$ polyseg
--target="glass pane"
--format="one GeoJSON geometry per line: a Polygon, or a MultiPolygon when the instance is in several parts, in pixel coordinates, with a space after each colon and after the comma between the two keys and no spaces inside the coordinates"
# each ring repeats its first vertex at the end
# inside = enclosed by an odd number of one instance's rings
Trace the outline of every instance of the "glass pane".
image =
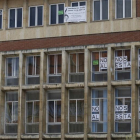
{"type": "Polygon", "coordinates": [[[100,117],[100,121],[107,121],[107,99],[100,99],[100,113],[99,111],[100,117]]]}
{"type": "MultiPolygon", "coordinates": [[[[122,50],[118,50],[116,51],[115,52],[115,57],[122,56],[123,56],[123,51],[122,50]]],[[[122,68],[118,68],[118,64],[115,63],[115,69],[120,70],[122,70],[122,68]]],[[[116,58],[113,60],[116,61],[116,58]]]]}
{"type": "Polygon", "coordinates": [[[100,20],[100,1],[94,1],[94,20],[100,20]]]}
{"type": "Polygon", "coordinates": [[[26,100],[28,101],[35,100],[39,100],[39,91],[29,91],[31,92],[26,92],[26,100]]]}
{"type": "Polygon", "coordinates": [[[37,8],[33,7],[30,7],[30,26],[35,26],[35,9],[37,8]]]}
{"type": "Polygon", "coordinates": [[[38,7],[37,8],[38,15],[37,20],[37,25],[42,25],[43,15],[43,8],[44,7],[40,6],[38,7]]]}
{"type": "Polygon", "coordinates": [[[50,74],[54,74],[54,55],[50,55],[49,58],[49,72],[50,74]]]}
{"type": "Polygon", "coordinates": [[[73,73],[71,72],[76,72],[76,54],[71,54],[70,57],[70,72],[73,73]]]}
{"type": "Polygon", "coordinates": [[[48,100],[61,99],[61,93],[48,93],[48,100]]]}
{"type": "Polygon", "coordinates": [[[116,97],[131,97],[131,89],[129,88],[125,88],[127,89],[116,89],[116,97]]]}
{"type": "Polygon", "coordinates": [[[7,58],[7,76],[12,76],[12,58],[7,58]]]}
{"type": "Polygon", "coordinates": [[[26,124],[26,133],[39,133],[39,124],[26,124]]]}
{"type": "Polygon", "coordinates": [[[34,109],[33,114],[34,118],[33,121],[35,122],[39,122],[39,101],[35,101],[34,104],[34,109]]]}
{"type": "Polygon", "coordinates": [[[80,2],[80,6],[85,6],[86,4],[86,2],[80,2]]]}
{"type": "Polygon", "coordinates": [[[72,2],[72,7],[77,7],[78,6],[78,2],[74,2],[73,4],[72,2]]]}
{"type": "Polygon", "coordinates": [[[84,72],[84,53],[79,53],[79,72],[84,72]]]}
{"type": "Polygon", "coordinates": [[[51,20],[50,24],[56,24],[56,7],[57,9],[56,5],[51,5],[51,20]]]}
{"type": "MultiPolygon", "coordinates": [[[[124,51],[125,55],[126,57],[127,55],[127,62],[131,61],[130,54],[130,50],[126,50],[124,51]]],[[[128,71],[130,69],[129,65],[128,68],[126,64],[125,67],[126,65],[125,70],[127,69],[128,71]]]]}
{"type": "Polygon", "coordinates": [[[92,122],[92,132],[96,132],[94,133],[99,132],[107,132],[107,122],[92,122]]]}
{"type": "Polygon", "coordinates": [[[131,113],[131,99],[130,98],[126,98],[125,101],[125,105],[129,106],[128,107],[128,110],[124,112],[127,113],[131,113]]]}
{"type": "MultiPolygon", "coordinates": [[[[84,124],[82,123],[69,123],[69,132],[71,133],[73,133],[78,132],[76,133],[80,132],[78,133],[84,132],[84,124]]],[[[81,140],[80,138],[79,140],[81,140]]]]}
{"type": "Polygon", "coordinates": [[[77,100],[77,122],[83,122],[84,120],[84,100],[77,100]]]}
{"type": "Polygon", "coordinates": [[[64,4],[59,4],[58,7],[58,23],[64,23],[64,4]]]}
{"type": "Polygon", "coordinates": [[[27,57],[28,65],[28,75],[34,75],[33,60],[33,56],[29,56],[31,57],[27,57]]]}
{"type": "Polygon", "coordinates": [[[61,101],[56,101],[55,104],[55,117],[56,115],[55,121],[57,122],[61,122],[61,101]]]}
{"type": "Polygon", "coordinates": [[[99,71],[99,52],[93,52],[92,55],[92,71],[99,71]]]}
{"type": "Polygon", "coordinates": [[[6,101],[18,101],[18,94],[13,92],[10,92],[6,93],[6,101]]]}
{"type": "Polygon", "coordinates": [[[72,99],[83,99],[84,97],[84,90],[82,89],[78,89],[80,90],[69,90],[69,98],[72,99]]]}
{"type": "Polygon", "coordinates": [[[48,133],[61,133],[61,125],[59,124],[55,124],[51,125],[48,125],[48,133]]]}
{"type": "Polygon", "coordinates": [[[36,75],[39,75],[40,73],[40,56],[36,56],[36,75]]]}
{"type": "Polygon", "coordinates": [[[22,27],[22,8],[18,9],[17,10],[17,27],[22,27]]]}
{"type": "Polygon", "coordinates": [[[26,122],[31,123],[32,123],[33,119],[32,121],[33,117],[32,119],[33,115],[32,112],[33,114],[33,102],[27,102],[26,105],[27,109],[26,107],[26,122]]]}
{"type": "Polygon", "coordinates": [[[69,103],[69,122],[76,122],[76,101],[74,100],[70,100],[69,103]]]}
{"type": "Polygon", "coordinates": [[[125,17],[131,17],[131,0],[125,0],[125,17]]]}
{"type": "Polygon", "coordinates": [[[15,67],[15,71],[17,78],[19,74],[19,58],[15,58],[15,64],[16,62],[15,67]]]}
{"type": "Polygon", "coordinates": [[[0,29],[2,29],[2,10],[0,10],[0,29]]]}
{"type": "Polygon", "coordinates": [[[116,9],[117,7],[117,18],[123,18],[123,0],[117,0],[116,4],[117,3],[116,9]]]}
{"type": "Polygon", "coordinates": [[[102,19],[106,19],[104,20],[108,19],[108,0],[102,0],[102,19]]]}
{"type": "Polygon", "coordinates": [[[62,55],[58,55],[58,60],[57,69],[57,73],[61,73],[62,60],[62,55]]]}
{"type": "Polygon", "coordinates": [[[54,101],[49,101],[48,104],[48,108],[49,114],[48,112],[49,118],[48,117],[49,120],[47,121],[52,122],[54,122],[54,101]]]}
{"type": "Polygon", "coordinates": [[[7,133],[12,134],[13,134],[17,133],[18,129],[18,125],[16,124],[6,124],[5,127],[5,133],[9,134],[7,133]]]}
{"type": "Polygon", "coordinates": [[[12,123],[12,102],[8,102],[7,104],[6,102],[6,123],[12,123]]]}
{"type": "Polygon", "coordinates": [[[115,132],[131,132],[131,122],[116,122],[115,125],[115,132]]]}
{"type": "Polygon", "coordinates": [[[15,9],[10,9],[10,25],[9,26],[10,28],[14,28],[15,26],[15,9]]]}
{"type": "Polygon", "coordinates": [[[18,102],[14,102],[13,105],[13,123],[18,123],[18,102]]]}

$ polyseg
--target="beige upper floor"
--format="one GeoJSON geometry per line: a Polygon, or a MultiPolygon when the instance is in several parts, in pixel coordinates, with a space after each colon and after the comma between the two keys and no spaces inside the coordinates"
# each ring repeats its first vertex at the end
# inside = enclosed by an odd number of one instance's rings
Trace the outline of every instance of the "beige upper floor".
{"type": "Polygon", "coordinates": [[[82,1],[86,1],[87,11],[87,22],[75,23],[69,23],[50,25],[49,22],[49,5],[51,4],[64,3],[66,7],[71,5],[71,2],[75,1],[79,1],[77,0],[0,0],[0,7],[3,11],[3,27],[1,31],[0,29],[0,41],[17,40],[27,39],[40,38],[56,37],[65,36],[81,35],[90,34],[107,33],[114,32],[133,31],[140,30],[140,18],[136,18],[136,0],[132,0],[132,18],[115,19],[115,0],[109,0],[109,19],[107,20],[93,21],[92,15],[93,7],[93,0],[79,0],[82,1]],[[22,28],[18,28],[10,29],[8,27],[8,9],[13,8],[17,8],[19,7],[23,7],[23,24],[22,28]],[[32,6],[36,6],[38,5],[43,5],[43,26],[29,27],[28,25],[28,21],[29,15],[28,17],[29,11],[29,7],[32,6]]]}

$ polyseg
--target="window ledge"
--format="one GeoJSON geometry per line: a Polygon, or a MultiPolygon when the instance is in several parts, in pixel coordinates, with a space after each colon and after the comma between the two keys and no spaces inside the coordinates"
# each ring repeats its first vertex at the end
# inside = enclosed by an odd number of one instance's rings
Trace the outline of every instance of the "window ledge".
{"type": "Polygon", "coordinates": [[[23,27],[19,27],[15,28],[8,28],[5,30],[12,30],[23,29],[23,27]]]}
{"type": "Polygon", "coordinates": [[[88,138],[107,138],[107,134],[88,134],[88,138]]]}
{"type": "Polygon", "coordinates": [[[136,133],[136,137],[140,138],[140,133],[136,133]]]}
{"type": "Polygon", "coordinates": [[[74,138],[72,139],[80,138],[84,138],[84,134],[76,134],[78,133],[74,134],[73,133],[71,134],[65,134],[65,138],[74,138]]]}
{"type": "Polygon", "coordinates": [[[50,139],[51,138],[58,139],[56,138],[61,139],[61,134],[44,134],[43,137],[44,138],[50,139]]]}
{"type": "Polygon", "coordinates": [[[117,133],[115,134],[111,134],[112,138],[131,138],[132,136],[132,134],[128,133],[130,134],[125,133],[127,134],[121,134],[117,133]]]}
{"type": "Polygon", "coordinates": [[[125,20],[134,19],[131,17],[127,17],[129,18],[116,18],[113,20],[125,20]]]}
{"type": "Polygon", "coordinates": [[[22,86],[22,89],[26,89],[24,90],[29,89],[39,89],[40,87],[39,83],[38,85],[26,85],[22,86]]]}
{"type": "Polygon", "coordinates": [[[49,84],[45,85],[44,83],[43,88],[48,89],[57,89],[61,88],[61,84],[49,84]]]}
{"type": "Polygon", "coordinates": [[[66,84],[66,88],[83,88],[84,86],[84,82],[80,82],[82,83],[70,83],[66,84]]]}
{"type": "Polygon", "coordinates": [[[44,25],[39,25],[41,26],[28,26],[25,28],[35,28],[44,27],[44,25]]]}
{"type": "Polygon", "coordinates": [[[18,90],[19,88],[18,84],[17,86],[2,86],[2,90],[6,91],[9,90],[18,90]]]}
{"type": "Polygon", "coordinates": [[[100,81],[98,82],[89,82],[88,85],[90,87],[98,87],[107,86],[107,81],[105,82],[100,81]]]}
{"type": "Polygon", "coordinates": [[[95,20],[91,21],[91,23],[98,22],[105,22],[110,20],[108,19],[106,20],[95,20]]]}
{"type": "Polygon", "coordinates": [[[64,23],[60,23],[62,24],[48,24],[48,26],[56,26],[67,25],[64,23]]]}
{"type": "Polygon", "coordinates": [[[130,86],[132,82],[131,80],[126,80],[122,81],[118,80],[120,81],[111,81],[111,85],[116,86],[121,86],[126,85],[130,86]]]}
{"type": "Polygon", "coordinates": [[[8,134],[4,135],[0,135],[0,139],[17,139],[17,135],[13,135],[8,134]]]}
{"type": "Polygon", "coordinates": [[[82,21],[80,22],[68,22],[68,25],[77,24],[84,24],[88,22],[86,21],[82,21]]]}
{"type": "Polygon", "coordinates": [[[140,84],[140,80],[136,80],[136,85],[139,85],[140,84]]]}
{"type": "Polygon", "coordinates": [[[38,135],[34,134],[24,134],[26,135],[21,135],[21,138],[24,139],[31,139],[29,138],[34,139],[39,139],[39,135],[37,134],[38,135]]]}

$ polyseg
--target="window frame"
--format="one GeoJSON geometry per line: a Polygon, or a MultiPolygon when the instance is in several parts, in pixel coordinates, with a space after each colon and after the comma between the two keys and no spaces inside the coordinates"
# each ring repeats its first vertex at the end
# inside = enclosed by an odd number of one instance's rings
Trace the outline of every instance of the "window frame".
{"type": "MultiPolygon", "coordinates": [[[[48,99],[48,93],[51,93],[49,94],[54,93],[58,93],[59,95],[59,92],[61,96],[61,90],[51,90],[53,91],[48,91],[46,95],[47,95],[46,98],[47,96],[46,105],[46,133],[49,134],[61,134],[61,132],[59,133],[49,133],[48,130],[48,125],[54,125],[52,124],[57,125],[61,125],[61,122],[56,122],[55,119],[56,121],[55,115],[56,117],[55,113],[55,110],[56,106],[55,106],[57,101],[60,101],[62,103],[61,100],[62,99],[48,99]],[[49,104],[48,106],[49,101],[53,101],[54,103],[54,122],[49,122],[49,112],[48,114],[49,108],[49,104]]],[[[61,104],[61,105],[62,105],[62,104],[61,104]]]]}
{"type": "Polygon", "coordinates": [[[123,17],[121,18],[117,18],[117,0],[115,0],[115,19],[119,19],[132,18],[132,0],[131,1],[131,16],[129,17],[125,17],[125,0],[123,0],[123,17]]]}
{"type": "Polygon", "coordinates": [[[49,7],[49,25],[56,25],[61,24],[65,24],[65,22],[61,23],[58,23],[58,6],[59,4],[63,4],[64,6],[64,10],[65,8],[65,3],[57,3],[55,4],[50,4],[49,7]],[[56,16],[57,14],[56,19],[56,24],[51,24],[51,7],[52,5],[56,5],[56,16]]]}
{"type": "Polygon", "coordinates": [[[128,87],[116,87],[114,91],[114,133],[117,134],[123,134],[121,133],[127,134],[132,132],[132,89],[130,85],[130,87],[126,86],[128,87]],[[131,127],[131,131],[129,132],[116,132],[115,129],[115,122],[116,124],[115,115],[115,107],[116,101],[115,103],[116,98],[115,93],[116,95],[116,88],[117,90],[120,89],[130,89],[131,96],[129,97],[116,97],[119,98],[124,99],[129,98],[131,103],[131,108],[130,106],[131,110],[131,121],[130,119],[131,127]]]}
{"type": "Polygon", "coordinates": [[[78,3],[78,6],[80,6],[80,2],[85,2],[85,6],[87,6],[87,1],[74,1],[76,2],[71,2],[71,6],[72,8],[72,3],[78,3]]]}
{"type": "Polygon", "coordinates": [[[2,10],[2,24],[0,30],[4,29],[3,28],[3,9],[0,9],[1,12],[2,10]]]}
{"type": "Polygon", "coordinates": [[[18,128],[18,123],[10,123],[6,123],[6,115],[7,103],[12,103],[12,122],[13,120],[13,105],[14,103],[18,103],[18,99],[17,101],[6,101],[7,95],[7,93],[11,94],[16,93],[18,97],[18,94],[16,90],[15,92],[14,91],[10,92],[6,92],[5,97],[5,107],[4,111],[5,109],[4,117],[5,115],[4,120],[4,134],[17,134],[18,132],[17,130],[17,133],[6,133],[6,126],[7,124],[10,125],[17,125],[18,128]]]}
{"type": "Polygon", "coordinates": [[[93,8],[92,13],[92,21],[96,22],[97,21],[108,21],[109,19],[109,9],[110,11],[109,7],[110,9],[109,4],[109,0],[108,1],[108,19],[103,19],[102,16],[102,0],[93,0],[92,3],[93,1],[92,8],[93,8]],[[100,20],[94,20],[94,1],[100,1],[100,20]]]}
{"type": "Polygon", "coordinates": [[[17,8],[9,8],[8,11],[8,29],[21,28],[23,27],[23,7],[19,7],[17,8]],[[22,26],[21,27],[17,27],[17,11],[18,9],[22,9],[22,26]],[[15,11],[15,27],[10,27],[10,10],[11,10],[14,9],[15,11]]]}
{"type": "Polygon", "coordinates": [[[29,6],[28,11],[29,9],[28,16],[28,27],[35,27],[40,26],[44,26],[43,22],[44,24],[43,20],[44,22],[44,15],[43,17],[44,13],[44,5],[38,5],[36,6],[29,6]],[[34,7],[35,9],[35,25],[34,26],[30,26],[30,8],[31,8],[34,7]],[[40,7],[42,6],[42,25],[37,25],[37,21],[38,15],[37,8],[40,7]]]}
{"type": "Polygon", "coordinates": [[[140,71],[139,73],[140,69],[140,59],[139,61],[140,55],[140,47],[138,50],[138,81],[140,78],[140,71]]]}

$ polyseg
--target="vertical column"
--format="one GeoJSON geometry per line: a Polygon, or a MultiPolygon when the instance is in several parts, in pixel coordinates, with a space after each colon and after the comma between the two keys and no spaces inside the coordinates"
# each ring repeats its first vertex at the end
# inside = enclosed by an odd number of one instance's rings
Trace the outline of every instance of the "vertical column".
{"type": "Polygon", "coordinates": [[[136,18],[137,14],[136,16],[137,6],[138,8],[137,4],[138,5],[136,1],[137,0],[131,0],[132,6],[131,5],[132,9],[130,10],[132,10],[131,14],[132,12],[132,18],[136,18]]]}
{"type": "Polygon", "coordinates": [[[109,9],[109,20],[111,20],[115,19],[115,0],[108,0],[109,4],[108,11],[109,9]]]}
{"type": "Polygon", "coordinates": [[[111,128],[112,124],[111,126],[112,119],[112,116],[111,111],[112,107],[111,102],[112,99],[111,96],[112,98],[111,93],[112,95],[111,87],[112,89],[111,85],[111,81],[112,77],[111,79],[112,75],[111,77],[112,70],[111,72],[112,67],[111,63],[112,57],[111,58],[112,54],[111,47],[108,47],[107,50],[107,68],[108,66],[107,73],[107,79],[108,77],[107,84],[107,96],[108,106],[107,104],[108,110],[108,131],[107,135],[108,133],[107,140],[111,140],[111,133],[112,129],[111,131],[112,126],[111,128]]]}
{"type": "Polygon", "coordinates": [[[131,126],[132,128],[131,127],[132,133],[132,139],[135,140],[136,138],[136,133],[135,135],[136,129],[136,111],[138,112],[137,108],[136,105],[137,107],[136,102],[136,97],[138,97],[137,94],[139,93],[136,93],[136,87],[135,83],[136,77],[136,61],[135,63],[136,58],[136,54],[137,54],[135,49],[135,45],[132,45],[131,48],[131,77],[132,81],[131,90],[131,95],[132,99],[131,100],[132,104],[132,108],[131,112],[132,110],[132,116],[131,114],[132,122],[131,120],[132,124],[131,126]]]}
{"type": "Polygon", "coordinates": [[[39,118],[39,140],[42,140],[43,128],[43,111],[44,97],[43,81],[43,78],[44,74],[43,76],[44,64],[44,52],[42,49],[40,56],[40,97],[39,95],[40,99],[40,103],[39,118]]]}
{"type": "Polygon", "coordinates": [[[87,2],[87,21],[89,24],[91,20],[92,22],[92,13],[91,15],[93,8],[91,8],[92,6],[92,2],[89,0],[87,2]]]}
{"type": "MultiPolygon", "coordinates": [[[[43,16],[44,27],[46,27],[47,23],[47,0],[44,0],[44,18],[43,16]]],[[[48,14],[48,16],[49,16],[49,15],[48,14]]]]}
{"type": "Polygon", "coordinates": [[[19,54],[19,83],[18,98],[18,130],[17,139],[20,140],[21,139],[22,125],[22,114],[21,116],[22,110],[21,112],[22,108],[21,110],[22,106],[22,69],[23,59],[23,55],[21,51],[19,54]]]}
{"type": "Polygon", "coordinates": [[[3,29],[6,29],[8,26],[8,11],[7,4],[7,0],[4,0],[3,11],[3,29]]]}
{"type": "Polygon", "coordinates": [[[24,0],[23,3],[23,28],[25,29],[28,25],[28,11],[27,0],[24,0]]]}

